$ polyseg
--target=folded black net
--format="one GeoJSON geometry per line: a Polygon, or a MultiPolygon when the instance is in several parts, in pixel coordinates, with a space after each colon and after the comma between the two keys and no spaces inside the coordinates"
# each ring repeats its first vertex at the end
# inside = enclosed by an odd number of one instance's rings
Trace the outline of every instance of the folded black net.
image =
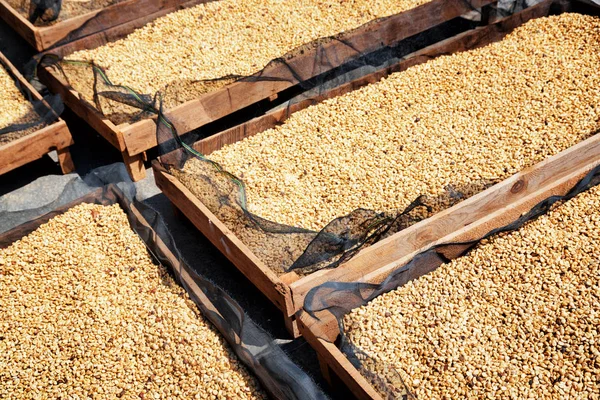
{"type": "MultiPolygon", "coordinates": [[[[540,376],[534,380],[526,357],[508,355],[512,367],[497,375],[486,375],[494,368],[493,359],[505,349],[501,346],[494,352],[488,349],[477,365],[471,365],[475,344],[469,342],[475,334],[466,328],[475,323],[474,332],[489,330],[493,336],[478,345],[494,347],[494,343],[514,342],[517,354],[527,353],[528,342],[516,343],[513,332],[531,342],[564,341],[562,347],[545,349],[539,356],[544,360],[552,360],[570,346],[585,345],[585,333],[579,330],[572,343],[563,336],[563,310],[567,313],[575,307],[572,302],[566,301],[551,310],[542,309],[546,297],[558,293],[566,299],[574,293],[584,302],[596,295],[584,290],[598,284],[596,253],[590,245],[577,246],[577,238],[587,241],[595,235],[589,231],[590,222],[597,219],[600,176],[600,167],[596,167],[564,195],[548,197],[508,225],[494,229],[474,241],[436,244],[416,255],[410,262],[393,272],[380,284],[360,282],[329,282],[312,289],[305,298],[304,311],[318,320],[332,314],[337,321],[340,334],[335,342],[352,363],[384,398],[422,398],[426,392],[437,398],[448,386],[449,376],[456,382],[455,386],[473,395],[496,393],[500,385],[512,386],[522,372],[526,377],[523,387],[533,391],[544,386],[544,398],[560,392],[556,385],[562,380],[571,380],[563,371],[548,371],[546,380],[540,376]],[[406,328],[398,329],[397,337],[391,336],[384,321],[397,319],[406,320],[406,328]],[[576,276],[582,265],[588,265],[589,278],[583,279],[578,289],[576,276]],[[405,357],[417,357],[400,363],[394,356],[394,349],[406,347],[405,357]],[[481,304],[489,300],[492,319],[484,319],[481,304]],[[493,287],[494,276],[508,276],[515,279],[493,287]],[[392,302],[392,296],[399,289],[406,290],[393,298],[401,302],[400,295],[406,298],[404,307],[392,302]],[[542,271],[558,269],[556,277],[548,280],[542,271]],[[473,271],[473,280],[459,270],[466,265],[473,271]],[[544,321],[538,328],[527,326],[527,320],[544,321]],[[380,330],[386,339],[371,335],[374,327],[380,330]],[[393,344],[384,351],[376,349],[386,341],[393,344]],[[455,301],[455,294],[466,302],[461,309],[455,301]],[[518,294],[516,300],[504,294],[512,290],[518,294]],[[570,241],[560,241],[560,232],[570,237],[570,241]],[[430,392],[431,381],[441,389],[430,392]],[[515,301],[515,309],[506,306],[509,300],[515,301]],[[483,393],[481,382],[491,382],[483,393]],[[414,376],[405,364],[417,365],[413,371],[414,376]],[[567,286],[560,282],[561,276],[571,283],[567,286]],[[540,303],[530,305],[528,299],[534,299],[540,303]],[[453,343],[454,339],[464,342],[464,346],[453,343]],[[440,329],[447,329],[447,334],[437,334],[440,329]],[[461,325],[466,331],[455,334],[461,325]],[[556,258],[550,259],[552,253],[561,254],[556,258]],[[423,359],[431,360],[425,365],[421,364],[423,359]],[[433,311],[422,310],[430,305],[433,311]],[[423,322],[417,314],[425,316],[423,322]],[[459,347],[462,354],[455,354],[459,347]]],[[[586,318],[576,320],[584,328],[594,321],[586,308],[586,318]]],[[[594,362],[592,352],[579,358],[581,363],[594,362]]],[[[578,388],[580,394],[588,390],[595,391],[591,383],[578,388]]],[[[460,398],[464,393],[454,392],[460,398]]]]}

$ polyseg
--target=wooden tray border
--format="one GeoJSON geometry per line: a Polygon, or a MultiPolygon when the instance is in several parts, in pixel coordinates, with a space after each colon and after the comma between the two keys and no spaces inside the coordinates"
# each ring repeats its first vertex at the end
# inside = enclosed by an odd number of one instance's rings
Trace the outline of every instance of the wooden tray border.
{"type": "MultiPolygon", "coordinates": [[[[496,0],[470,0],[473,6],[468,6],[464,0],[434,0],[403,13],[383,18],[341,35],[339,39],[315,49],[309,47],[298,55],[286,61],[288,65],[274,64],[262,72],[266,75],[280,77],[284,80],[239,81],[168,110],[168,114],[181,125],[181,133],[189,132],[261,101],[274,100],[279,93],[299,83],[298,77],[303,81],[331,70],[353,59],[358,48],[363,55],[396,44],[400,41],[464,14],[474,7],[483,7],[487,11],[496,0]],[[329,60],[329,64],[315,66],[314,61],[318,50],[323,59],[329,60]],[[290,71],[290,67],[294,69],[294,75],[290,71]]],[[[154,119],[146,119],[130,124],[126,123],[116,126],[91,105],[81,99],[79,93],[72,89],[57,70],[53,67],[39,68],[39,77],[52,91],[61,95],[67,105],[121,152],[132,179],[136,181],[145,178],[144,160],[146,151],[156,146],[156,124],[154,119]]],[[[53,49],[51,53],[64,57],[78,50],[95,48],[123,37],[166,12],[162,12],[127,23],[101,33],[87,37],[53,49]]],[[[195,1],[181,6],[186,7],[201,2],[195,1]]]]}
{"type": "Polygon", "coordinates": [[[182,2],[182,0],[128,0],[61,21],[51,26],[35,26],[4,0],[0,0],[0,17],[37,51],[45,51],[55,46],[67,43],[137,19],[142,15],[150,15],[167,9],[171,10],[182,2]]]}
{"type": "MultiPolygon", "coordinates": [[[[68,147],[74,143],[71,135],[65,122],[59,118],[57,121],[34,132],[25,136],[0,146],[0,175],[40,158],[51,151],[56,150],[58,154],[58,159],[61,170],[64,174],[69,173],[75,170],[68,147]]],[[[0,55],[0,61],[7,69],[19,82],[21,86],[24,90],[28,91],[32,98],[38,101],[44,101],[42,97],[29,83],[1,52],[0,55]]]]}

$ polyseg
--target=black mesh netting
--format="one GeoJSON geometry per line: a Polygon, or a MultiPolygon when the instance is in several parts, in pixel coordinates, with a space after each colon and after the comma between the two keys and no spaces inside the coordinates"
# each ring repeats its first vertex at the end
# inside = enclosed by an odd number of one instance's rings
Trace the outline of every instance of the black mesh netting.
{"type": "Polygon", "coordinates": [[[63,0],[31,0],[29,4],[29,21],[35,24],[46,24],[57,20],[60,14],[62,7],[63,0]]]}
{"type": "MultiPolygon", "coordinates": [[[[335,267],[347,261],[363,248],[379,241],[408,227],[440,210],[452,206],[465,198],[462,188],[447,185],[444,193],[436,197],[421,195],[405,208],[395,213],[382,213],[365,209],[356,209],[347,215],[334,219],[318,232],[285,225],[269,221],[249,211],[244,181],[224,170],[222,166],[194,149],[191,145],[202,136],[197,130],[180,136],[177,132],[185,132],[185,126],[159,109],[157,136],[161,155],[160,162],[171,172],[222,222],[264,263],[279,274],[291,271],[306,274],[322,269],[335,267]],[[191,159],[195,159],[193,172],[183,167],[191,159]]],[[[382,55],[364,58],[355,62],[361,68],[385,65],[398,54],[408,54],[416,48],[421,48],[444,37],[444,28],[419,35],[382,55]]],[[[353,79],[353,70],[333,79],[337,86],[353,79]]],[[[481,190],[493,185],[494,181],[482,181],[471,184],[481,190]]],[[[326,90],[327,85],[319,85],[310,95],[319,96],[319,90],[326,90]]],[[[293,107],[294,101],[289,101],[286,106],[293,107]]],[[[297,101],[301,101],[306,97],[301,95],[297,101]]]]}
{"type": "MultiPolygon", "coordinates": [[[[61,72],[65,79],[80,94],[82,99],[110,118],[115,124],[153,117],[157,120],[157,139],[161,161],[168,169],[179,172],[185,184],[195,186],[194,192],[216,217],[228,227],[262,261],[277,273],[292,271],[305,274],[324,268],[333,268],[349,259],[361,249],[401,230],[430,215],[432,209],[444,203],[446,207],[462,200],[461,188],[447,187],[447,192],[438,198],[418,197],[405,210],[388,214],[360,208],[345,216],[333,220],[319,232],[280,224],[265,219],[248,211],[244,182],[226,171],[219,165],[193,149],[191,144],[211,134],[210,126],[190,131],[186,126],[162,110],[164,96],[172,96],[169,86],[155,95],[136,92],[134,82],[130,85],[114,85],[107,71],[92,62],[62,59],[53,55],[44,55],[39,62],[61,72]],[[191,174],[181,170],[190,157],[198,161],[198,170],[191,174]],[[79,76],[75,82],[68,79],[75,75],[79,76]]],[[[290,92],[291,100],[283,102],[281,106],[290,108],[307,97],[294,94],[310,91],[310,96],[317,97],[321,93],[355,79],[371,71],[384,69],[397,63],[411,53],[447,38],[478,26],[478,22],[458,18],[391,46],[372,52],[366,52],[340,37],[325,38],[321,41],[312,61],[312,68],[299,69],[293,63],[294,56],[303,52],[305,48],[297,49],[273,61],[258,73],[248,77],[231,76],[195,83],[217,88],[233,81],[286,81],[296,83],[295,89],[290,92]],[[351,49],[352,55],[342,67],[335,67],[339,62],[326,46],[333,41],[343,43],[346,50],[351,49]]],[[[484,188],[490,186],[493,182],[478,182],[484,188]]],[[[481,11],[471,8],[477,16],[481,11]]]]}
{"type": "MultiPolygon", "coordinates": [[[[35,98],[29,89],[23,86],[17,76],[14,76],[13,69],[4,58],[0,57],[0,66],[8,75],[25,100],[31,104],[31,109],[21,115],[15,116],[14,121],[4,126],[0,126],[0,145],[17,139],[56,121],[64,109],[64,105],[59,95],[48,95],[39,100],[35,98]]],[[[12,111],[3,110],[7,113],[12,111]]]]}
{"type": "Polygon", "coordinates": [[[53,201],[39,208],[23,210],[13,207],[11,212],[3,211],[0,216],[0,249],[28,234],[53,217],[82,202],[107,205],[118,203],[127,215],[131,226],[144,242],[150,252],[158,262],[167,267],[177,280],[186,290],[200,310],[217,328],[231,346],[238,357],[259,379],[263,387],[275,399],[323,399],[327,398],[306,373],[293,363],[277,345],[270,336],[259,327],[247,316],[242,308],[223,290],[191,269],[182,258],[161,216],[154,209],[135,199],[135,187],[129,178],[123,164],[115,164],[105,167],[101,167],[93,171],[83,179],[77,177],[67,182],[61,194],[53,201]]]}
{"type": "MultiPolygon", "coordinates": [[[[332,221],[318,232],[272,222],[249,211],[244,182],[193,148],[192,144],[212,133],[209,127],[191,130],[168,111],[163,112],[163,96],[172,96],[171,87],[155,94],[138,93],[134,88],[135,82],[130,85],[114,85],[106,70],[92,62],[63,59],[52,55],[45,55],[39,62],[62,72],[63,76],[80,94],[83,101],[87,101],[115,123],[130,122],[144,118],[155,118],[157,122],[157,139],[162,164],[188,187],[217,218],[222,222],[265,264],[279,274],[291,271],[303,274],[326,268],[333,268],[346,261],[362,249],[464,199],[467,193],[483,190],[497,182],[490,180],[474,181],[469,188],[446,186],[446,192],[437,197],[419,196],[406,209],[393,213],[382,213],[371,210],[359,209],[332,221]],[[194,159],[195,171],[191,172],[182,168],[190,159],[194,159]],[[77,82],[69,81],[75,70],[78,76],[77,82]]],[[[233,81],[287,81],[296,83],[299,91],[316,98],[323,92],[353,80],[369,71],[384,69],[398,63],[404,57],[437,42],[475,27],[477,23],[457,19],[405,40],[399,44],[368,53],[338,37],[323,39],[315,52],[310,73],[297,69],[291,60],[303,49],[297,49],[273,61],[261,71],[249,77],[228,76],[217,79],[195,83],[217,88],[233,81]],[[336,55],[328,52],[327,44],[337,40],[353,50],[353,56],[341,67],[334,68],[336,55]]],[[[518,11],[538,1],[503,1],[492,11],[500,17],[518,11]]],[[[280,105],[291,110],[297,103],[305,100],[307,95],[300,95],[280,105]]],[[[501,32],[512,30],[515,25],[498,23],[493,28],[501,32]]],[[[462,44],[464,48],[477,47],[478,41],[462,44]]],[[[478,15],[480,11],[472,10],[478,15]]]]}
{"type": "MultiPolygon", "coordinates": [[[[393,272],[380,285],[362,282],[328,282],[310,290],[305,299],[303,311],[317,319],[323,319],[325,315],[331,314],[337,319],[340,334],[337,340],[339,347],[352,363],[384,398],[415,398],[406,383],[407,379],[392,367],[370,355],[348,340],[345,334],[343,318],[352,310],[365,305],[382,294],[392,291],[434,270],[453,259],[462,256],[483,240],[495,235],[520,229],[529,222],[545,214],[551,209],[600,184],[600,166],[597,166],[564,195],[551,196],[540,202],[531,209],[509,224],[492,230],[478,239],[466,242],[444,243],[436,244],[413,257],[411,261],[393,272]]],[[[322,339],[331,340],[331,338],[323,337],[322,339]]]]}

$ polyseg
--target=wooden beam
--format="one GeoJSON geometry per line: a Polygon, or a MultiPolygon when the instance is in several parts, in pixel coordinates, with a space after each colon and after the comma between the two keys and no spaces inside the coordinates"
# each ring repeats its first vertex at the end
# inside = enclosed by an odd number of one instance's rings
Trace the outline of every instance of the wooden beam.
{"type": "Polygon", "coordinates": [[[63,154],[64,165],[67,170],[72,169],[64,155],[64,150],[74,143],[64,121],[59,121],[43,128],[36,132],[32,133],[10,142],[0,147],[0,174],[2,174],[36,160],[42,157],[51,151],[61,149],[63,154]]]}
{"type": "Polygon", "coordinates": [[[507,224],[513,221],[540,201],[555,194],[564,194],[580,179],[600,163],[600,135],[596,135],[515,175],[508,179],[456,205],[410,227],[365,249],[341,266],[314,277],[306,277],[290,284],[295,303],[302,304],[305,296],[312,288],[328,281],[352,281],[380,282],[392,272],[404,265],[404,261],[425,248],[437,243],[442,243],[477,239],[493,229],[507,224]]]}

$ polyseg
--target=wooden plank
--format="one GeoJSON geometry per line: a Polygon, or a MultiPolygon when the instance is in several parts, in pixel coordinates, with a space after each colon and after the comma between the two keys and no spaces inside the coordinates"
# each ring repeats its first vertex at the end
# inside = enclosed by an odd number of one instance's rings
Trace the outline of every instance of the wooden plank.
{"type": "MultiPolygon", "coordinates": [[[[40,158],[51,151],[60,149],[64,152],[73,142],[72,138],[64,121],[61,120],[38,131],[10,142],[0,147],[0,175],[40,158]]],[[[64,164],[68,171],[69,164],[64,164]]]]}
{"type": "Polygon", "coordinates": [[[57,45],[70,42],[75,39],[81,38],[133,20],[137,19],[142,15],[149,15],[158,12],[164,8],[170,8],[177,5],[180,1],[172,0],[127,0],[110,6],[68,19],[48,27],[38,27],[38,33],[40,41],[37,51],[43,51],[57,45]]]}
{"type": "MultiPolygon", "coordinates": [[[[177,0],[162,0],[163,8],[150,13],[145,13],[141,17],[139,11],[135,9],[127,11],[137,15],[136,18],[127,22],[116,25],[107,25],[103,31],[73,40],[66,44],[61,45],[50,50],[46,50],[44,54],[54,54],[61,57],[65,57],[77,51],[87,49],[92,49],[117,40],[124,38],[135,30],[140,28],[152,21],[160,17],[180,9],[192,7],[199,4],[210,2],[216,0],[189,0],[185,1],[177,0]]],[[[114,7],[120,4],[109,6],[114,7]]]]}
{"type": "Polygon", "coordinates": [[[152,164],[157,185],[161,190],[200,231],[271,301],[289,317],[297,311],[292,308],[291,297],[288,286],[281,281],[273,271],[266,266],[221,222],[184,186],[159,165],[155,160],[152,164]]]}
{"type": "Polygon", "coordinates": [[[75,171],[75,167],[68,147],[62,148],[57,148],[57,153],[59,165],[63,174],[67,174],[75,171]]]}
{"type": "MultiPolygon", "coordinates": [[[[434,0],[411,10],[375,21],[353,30],[342,34],[337,38],[315,49],[309,48],[283,63],[275,63],[251,78],[233,83],[220,90],[212,92],[168,110],[169,118],[180,122],[180,133],[188,132],[270,97],[301,82],[331,70],[355,58],[360,54],[364,55],[386,46],[393,46],[402,40],[466,13],[474,8],[492,3],[492,0],[472,0],[471,5],[463,0],[434,0]],[[276,77],[276,80],[260,80],[260,76],[276,77]]],[[[136,154],[156,146],[156,124],[151,118],[136,122],[123,131],[130,154],[136,154]]]]}
{"type": "Polygon", "coordinates": [[[130,156],[128,151],[122,152],[123,161],[130,176],[134,182],[140,181],[146,177],[146,174],[144,162],[144,154],[139,154],[134,156],[130,156]]]}
{"type": "MultiPolygon", "coordinates": [[[[450,232],[431,243],[449,243],[475,240],[493,229],[503,226],[513,221],[540,201],[554,195],[564,195],[590,171],[600,164],[600,138],[594,138],[593,148],[587,147],[572,148],[563,158],[577,159],[578,167],[565,166],[567,170],[562,172],[559,164],[550,165],[546,162],[546,169],[534,168],[521,174],[520,178],[512,181],[513,192],[505,196],[494,194],[489,204],[501,203],[501,205],[492,209],[471,207],[454,207],[446,212],[444,216],[437,215],[422,223],[422,228],[435,232],[450,228],[450,232]],[[536,174],[540,174],[539,179],[543,186],[535,185],[525,177],[538,178],[536,174]],[[472,224],[465,220],[471,216],[470,210],[480,217],[472,224]],[[526,197],[519,196],[528,191],[526,197]],[[552,175],[553,172],[558,172],[559,176],[552,175]]],[[[337,323],[331,314],[323,316],[319,315],[319,321],[302,312],[297,316],[299,329],[302,335],[345,383],[359,394],[358,398],[363,398],[364,384],[364,379],[334,344],[339,332],[337,323]]],[[[343,277],[343,281],[381,282],[393,271],[407,264],[419,252],[428,246],[424,246],[415,251],[408,252],[403,256],[389,264],[365,275],[355,274],[343,277]]],[[[414,280],[428,271],[415,271],[410,278],[414,280]]],[[[410,232],[401,232],[408,243],[413,239],[410,232]]],[[[386,249],[396,249],[388,243],[386,249]]],[[[380,398],[371,395],[364,398],[380,398]]],[[[485,197],[483,192],[477,197],[485,197]]],[[[412,235],[420,235],[413,230],[412,235]]],[[[377,264],[378,260],[370,259],[377,264]]]]}

